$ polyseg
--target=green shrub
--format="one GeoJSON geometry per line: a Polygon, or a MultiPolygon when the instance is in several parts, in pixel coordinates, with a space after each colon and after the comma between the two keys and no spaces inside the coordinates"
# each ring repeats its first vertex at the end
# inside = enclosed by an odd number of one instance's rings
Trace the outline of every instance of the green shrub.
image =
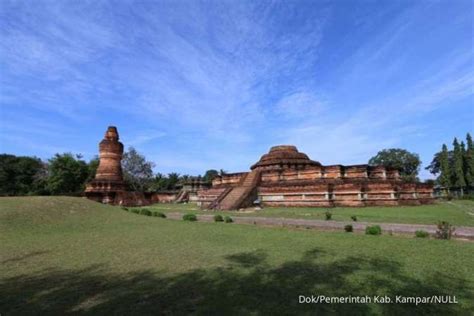
{"type": "Polygon", "coordinates": [[[455,230],[455,226],[454,228],[449,222],[444,221],[440,221],[437,226],[436,237],[436,238],[441,239],[450,239],[452,235],[455,230]]]}
{"type": "Polygon", "coordinates": [[[183,215],[183,220],[188,221],[197,221],[197,218],[195,214],[189,214],[191,213],[183,215]]]}
{"type": "Polygon", "coordinates": [[[351,219],[355,222],[357,221],[357,216],[353,215],[352,217],[351,215],[351,219]]]}
{"type": "Polygon", "coordinates": [[[326,220],[331,220],[332,216],[332,213],[330,211],[326,211],[325,214],[326,220]]]}
{"type": "Polygon", "coordinates": [[[429,237],[429,233],[426,231],[422,230],[418,230],[415,232],[415,236],[418,238],[425,238],[429,237]]]}
{"type": "Polygon", "coordinates": [[[348,232],[353,232],[353,226],[351,225],[345,225],[344,228],[345,231],[348,232]]]}
{"type": "Polygon", "coordinates": [[[232,223],[233,221],[233,219],[229,216],[225,216],[224,218],[224,222],[227,223],[232,223]]]}
{"type": "Polygon", "coordinates": [[[140,212],[140,210],[138,209],[132,209],[131,212],[137,214],[141,213],[140,212]]]}
{"type": "Polygon", "coordinates": [[[140,210],[140,215],[151,216],[152,214],[152,212],[148,209],[144,208],[140,210]]]}
{"type": "Polygon", "coordinates": [[[130,210],[126,207],[121,206],[123,207],[120,208],[125,211],[129,211],[130,210]]]}
{"type": "Polygon", "coordinates": [[[214,221],[217,222],[223,222],[224,220],[222,216],[218,214],[214,216],[214,221]]]}
{"type": "Polygon", "coordinates": [[[366,234],[371,235],[381,235],[382,231],[381,227],[379,225],[375,225],[373,226],[367,226],[365,232],[366,234]]]}
{"type": "Polygon", "coordinates": [[[166,218],[166,215],[164,213],[156,211],[154,211],[153,213],[152,211],[152,216],[156,217],[165,218],[166,218]]]}

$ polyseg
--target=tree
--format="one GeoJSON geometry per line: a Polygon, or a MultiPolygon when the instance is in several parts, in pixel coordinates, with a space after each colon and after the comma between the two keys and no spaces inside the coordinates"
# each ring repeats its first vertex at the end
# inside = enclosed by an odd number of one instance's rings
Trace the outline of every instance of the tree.
{"type": "Polygon", "coordinates": [[[181,176],[180,177],[180,181],[184,183],[185,182],[191,179],[192,177],[190,175],[186,174],[181,176]]]}
{"type": "MultiPolygon", "coordinates": [[[[441,173],[441,169],[440,158],[442,154],[442,151],[440,151],[435,154],[432,161],[431,162],[425,169],[429,171],[430,173],[434,175],[438,175],[441,173]]],[[[447,152],[448,162],[448,166],[452,166],[453,160],[453,153],[452,149],[451,151],[446,150],[447,152]]],[[[439,176],[438,179],[439,181],[439,176]]]]}
{"type": "Polygon", "coordinates": [[[17,195],[36,194],[39,189],[37,179],[37,175],[43,170],[43,163],[39,158],[33,157],[18,157],[13,155],[3,154],[0,157],[0,195],[17,195]]]}
{"type": "Polygon", "coordinates": [[[96,171],[99,165],[100,161],[98,157],[96,156],[88,162],[88,174],[87,183],[95,178],[96,171]]]}
{"type": "Polygon", "coordinates": [[[211,169],[206,171],[202,179],[204,182],[211,183],[213,178],[214,178],[219,175],[219,173],[218,171],[214,169],[211,169]]]}
{"type": "Polygon", "coordinates": [[[180,180],[180,177],[178,173],[172,172],[173,173],[169,173],[168,176],[167,190],[173,190],[177,187],[176,186],[180,180]]]}
{"type": "Polygon", "coordinates": [[[149,190],[153,179],[153,171],[154,163],[147,161],[145,157],[136,151],[134,147],[129,147],[128,151],[124,153],[122,161],[122,167],[124,175],[124,180],[126,183],[132,190],[141,192],[149,190]]]}
{"type": "Polygon", "coordinates": [[[373,157],[369,160],[369,165],[382,165],[386,167],[395,168],[400,170],[400,174],[401,178],[407,181],[416,181],[419,169],[421,162],[417,153],[411,153],[403,149],[393,148],[391,149],[386,149],[379,151],[377,155],[373,157]]]}
{"type": "Polygon", "coordinates": [[[474,187],[474,146],[473,141],[471,135],[467,132],[466,141],[467,145],[464,157],[465,175],[466,185],[470,187],[474,187]]]}
{"type": "Polygon", "coordinates": [[[57,154],[49,160],[49,175],[47,179],[47,189],[53,194],[76,194],[81,193],[84,189],[85,183],[89,173],[88,164],[80,158],[83,156],[78,155],[74,156],[70,153],[65,153],[61,155],[57,154]]]}
{"type": "Polygon", "coordinates": [[[439,154],[439,162],[440,168],[439,166],[440,175],[438,178],[439,183],[446,188],[450,189],[451,185],[451,165],[449,157],[449,153],[446,145],[444,143],[442,146],[442,150],[439,154]]]}
{"type": "Polygon", "coordinates": [[[456,137],[453,142],[454,152],[454,162],[452,172],[452,183],[455,187],[459,187],[461,190],[461,195],[463,195],[463,189],[466,185],[466,183],[464,177],[464,171],[463,154],[462,149],[456,137]]]}
{"type": "Polygon", "coordinates": [[[157,173],[151,182],[149,189],[151,191],[158,191],[165,190],[167,186],[167,179],[163,174],[159,173],[157,173]]]}

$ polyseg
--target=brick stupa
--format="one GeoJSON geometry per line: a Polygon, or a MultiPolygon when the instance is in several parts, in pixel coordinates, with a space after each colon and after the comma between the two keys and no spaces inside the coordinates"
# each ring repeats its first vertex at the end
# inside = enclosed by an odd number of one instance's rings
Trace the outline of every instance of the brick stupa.
{"type": "Polygon", "coordinates": [[[96,173],[95,178],[87,184],[85,193],[88,198],[96,201],[108,204],[122,204],[117,202],[117,199],[123,196],[126,190],[123,178],[121,163],[124,148],[122,143],[119,140],[119,135],[116,127],[109,125],[104,138],[99,144],[99,157],[100,161],[96,173]]]}

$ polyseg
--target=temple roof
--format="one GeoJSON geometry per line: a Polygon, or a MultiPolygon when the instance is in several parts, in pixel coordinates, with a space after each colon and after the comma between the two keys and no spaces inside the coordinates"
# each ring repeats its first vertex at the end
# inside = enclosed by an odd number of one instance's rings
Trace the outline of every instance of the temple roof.
{"type": "Polygon", "coordinates": [[[252,170],[258,167],[265,167],[275,165],[274,166],[291,164],[292,165],[305,165],[322,166],[319,162],[311,160],[309,158],[306,154],[299,152],[295,146],[289,145],[278,145],[280,146],[275,146],[270,149],[269,153],[263,155],[259,161],[251,167],[252,170]]]}

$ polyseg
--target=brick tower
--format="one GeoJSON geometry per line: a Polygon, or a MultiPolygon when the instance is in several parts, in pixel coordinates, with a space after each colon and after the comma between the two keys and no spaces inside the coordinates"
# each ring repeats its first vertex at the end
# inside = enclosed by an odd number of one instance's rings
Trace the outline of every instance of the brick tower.
{"type": "Polygon", "coordinates": [[[109,126],[105,134],[104,138],[99,144],[99,157],[100,161],[96,173],[95,178],[87,184],[85,194],[89,199],[108,204],[119,204],[117,198],[123,194],[125,190],[121,165],[121,161],[123,153],[123,144],[119,141],[119,137],[116,126],[109,126]]]}

